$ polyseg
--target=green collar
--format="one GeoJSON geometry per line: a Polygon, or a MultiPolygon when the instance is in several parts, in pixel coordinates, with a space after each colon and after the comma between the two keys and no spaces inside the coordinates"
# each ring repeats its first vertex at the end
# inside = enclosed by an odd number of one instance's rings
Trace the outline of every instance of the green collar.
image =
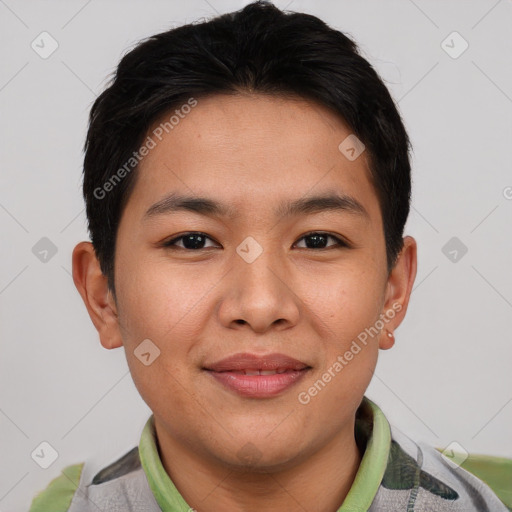
{"type": "Polygon", "coordinates": [[[383,478],[387,465],[391,442],[391,433],[388,421],[378,406],[365,396],[356,414],[356,438],[359,436],[366,440],[366,448],[354,481],[343,503],[337,512],[358,512],[368,509],[373,501],[383,478]]]}
{"type": "MultiPolygon", "coordinates": [[[[343,503],[337,512],[356,512],[368,509],[375,497],[383,477],[387,464],[391,440],[391,434],[389,425],[383,413],[377,405],[364,396],[361,404],[357,411],[356,418],[356,437],[366,446],[359,468],[352,486],[343,503]]],[[[146,423],[141,436],[139,446],[140,459],[151,489],[158,504],[163,512],[188,512],[192,509],[185,501],[166,472],[159,456],[154,425],[154,417],[152,414],[146,423]]]]}

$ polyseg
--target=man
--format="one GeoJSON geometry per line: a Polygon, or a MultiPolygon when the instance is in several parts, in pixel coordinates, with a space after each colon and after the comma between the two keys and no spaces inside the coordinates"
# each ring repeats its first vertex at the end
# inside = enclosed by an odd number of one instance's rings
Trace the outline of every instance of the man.
{"type": "Polygon", "coordinates": [[[92,106],[84,159],[84,194],[92,242],[79,242],[73,253],[73,277],[105,349],[124,347],[131,374],[143,399],[152,410],[138,446],[100,472],[83,464],[71,465],[33,503],[32,511],[257,511],[506,511],[489,487],[462,468],[454,468],[433,448],[417,444],[390,426],[378,406],[365,397],[380,351],[393,347],[394,332],[404,319],[416,273],[416,241],[402,232],[410,209],[409,139],[388,91],[369,63],[358,54],[355,43],[313,16],[297,13],[285,14],[271,4],[256,2],[238,12],[155,35],[124,56],[111,83],[92,106]]]}

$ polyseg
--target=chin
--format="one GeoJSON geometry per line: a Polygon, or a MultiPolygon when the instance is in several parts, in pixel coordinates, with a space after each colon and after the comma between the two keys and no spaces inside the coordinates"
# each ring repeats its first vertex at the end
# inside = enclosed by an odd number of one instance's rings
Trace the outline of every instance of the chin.
{"type": "MultiPolygon", "coordinates": [[[[272,473],[287,469],[294,466],[302,454],[297,452],[298,448],[297,443],[285,444],[286,442],[282,439],[277,438],[272,442],[264,435],[258,440],[250,440],[232,441],[229,446],[230,451],[229,455],[225,452],[215,454],[223,465],[229,466],[231,470],[242,473],[246,472],[257,473],[272,473]]],[[[287,440],[292,439],[288,435],[287,440]]],[[[226,449],[225,443],[222,447],[226,449]]]]}

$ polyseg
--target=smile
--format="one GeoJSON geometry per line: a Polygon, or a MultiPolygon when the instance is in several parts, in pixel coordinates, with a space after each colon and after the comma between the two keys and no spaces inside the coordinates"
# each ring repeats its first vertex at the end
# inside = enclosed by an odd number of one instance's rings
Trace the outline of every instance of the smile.
{"type": "Polygon", "coordinates": [[[225,388],[239,395],[252,398],[269,398],[279,395],[302,379],[311,368],[303,362],[282,354],[271,354],[264,356],[245,353],[231,356],[206,366],[204,369],[219,383],[225,388]]]}

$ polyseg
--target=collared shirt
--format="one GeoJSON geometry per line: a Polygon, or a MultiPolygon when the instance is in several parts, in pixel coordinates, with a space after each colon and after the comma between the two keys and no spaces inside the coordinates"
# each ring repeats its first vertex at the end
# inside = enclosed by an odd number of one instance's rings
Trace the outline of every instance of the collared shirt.
{"type": "MultiPolygon", "coordinates": [[[[350,490],[338,512],[364,511],[369,508],[376,494],[386,469],[391,443],[391,435],[389,423],[380,409],[369,399],[365,398],[359,409],[356,418],[356,436],[362,443],[366,444],[361,462],[353,484],[350,490]],[[367,427],[372,424],[371,430],[367,427]]],[[[153,420],[152,415],[147,422],[142,433],[139,445],[139,455],[151,489],[159,505],[163,512],[173,512],[177,510],[189,510],[190,506],[185,502],[164,468],[158,452],[153,420]]]]}
{"type": "MultiPolygon", "coordinates": [[[[421,443],[416,443],[390,425],[380,408],[365,396],[357,411],[355,425],[355,438],[363,456],[351,488],[337,512],[424,512],[428,511],[473,512],[505,512],[508,510],[486,484],[439,453],[436,449],[421,443]]],[[[192,512],[192,508],[183,498],[164,468],[159,453],[153,414],[144,425],[139,444],[122,457],[99,472],[91,479],[91,469],[84,463],[69,466],[62,471],[63,475],[53,480],[47,488],[35,498],[29,512],[96,512],[101,509],[110,512],[123,512],[134,509],[138,512],[192,512]]]]}

